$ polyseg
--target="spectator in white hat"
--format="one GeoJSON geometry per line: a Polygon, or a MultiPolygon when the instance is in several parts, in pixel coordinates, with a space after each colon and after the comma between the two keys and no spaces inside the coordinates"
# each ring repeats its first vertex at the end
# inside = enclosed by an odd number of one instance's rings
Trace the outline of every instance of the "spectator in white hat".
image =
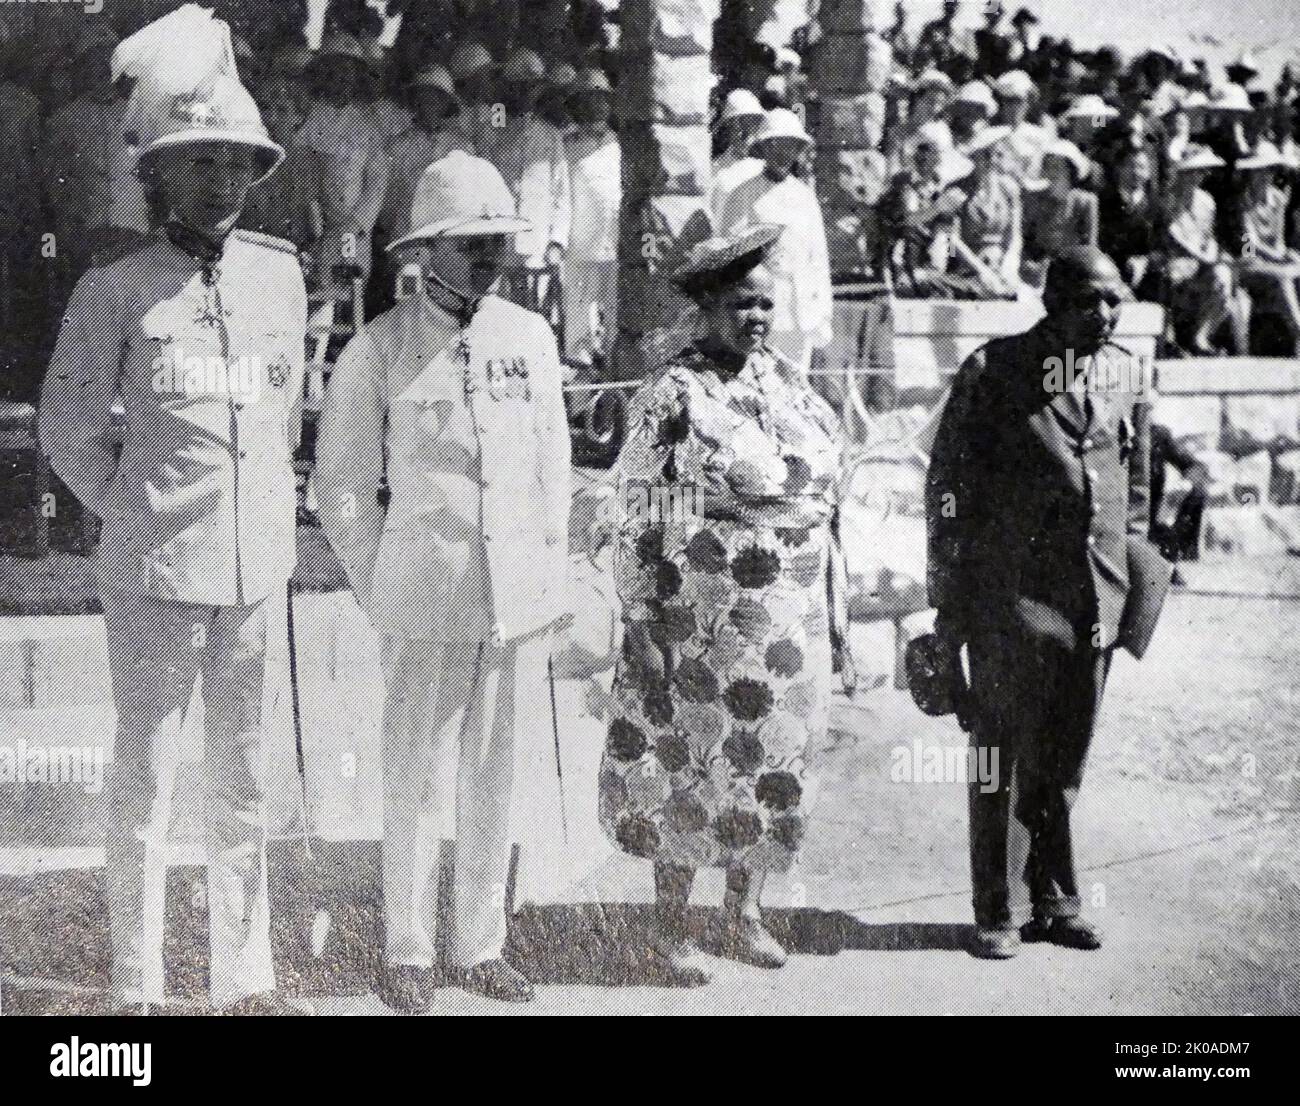
{"type": "Polygon", "coordinates": [[[378,234],[384,246],[410,229],[409,223],[415,188],[426,169],[453,150],[470,151],[470,142],[458,125],[461,105],[450,72],[441,65],[430,63],[411,76],[406,88],[407,98],[412,110],[413,122],[407,130],[391,139],[387,146],[387,174],[385,194],[378,222],[378,234]]]}
{"type": "Polygon", "coordinates": [[[1300,253],[1288,245],[1286,231],[1287,194],[1277,183],[1279,172],[1292,167],[1273,142],[1263,140],[1252,153],[1237,163],[1237,170],[1244,178],[1244,194],[1240,201],[1242,247],[1239,271],[1241,281],[1258,309],[1266,309],[1280,317],[1287,328],[1292,342],[1292,355],[1300,358],[1300,301],[1297,297],[1297,282],[1300,278],[1300,253]]]}
{"type": "Polygon", "coordinates": [[[1098,236],[1098,199],[1096,194],[1081,187],[1089,178],[1092,167],[1087,157],[1070,141],[1058,138],[1046,146],[1042,162],[1042,180],[1026,191],[1023,200],[1023,230],[1024,244],[1021,277],[1030,285],[1041,287],[1051,259],[1074,247],[1096,245],[1098,236]]]}
{"type": "Polygon", "coordinates": [[[918,76],[912,84],[906,122],[900,127],[891,129],[886,146],[892,165],[901,169],[912,165],[914,158],[914,145],[923,128],[935,125],[949,132],[947,145],[951,146],[953,142],[946,116],[955,92],[953,82],[944,74],[935,70],[927,70],[918,76]]]}
{"type": "Polygon", "coordinates": [[[984,81],[973,80],[964,84],[957,92],[949,108],[949,123],[955,145],[960,146],[973,140],[983,128],[990,124],[997,111],[997,104],[991,89],[984,81]]]}
{"type": "Polygon", "coordinates": [[[322,178],[319,191],[324,201],[324,230],[315,264],[324,282],[329,283],[338,264],[369,272],[372,258],[372,236],[385,190],[386,137],[363,93],[367,76],[368,57],[364,45],[351,34],[337,33],[325,37],[308,73],[315,100],[296,139],[297,144],[317,153],[322,178]]]}
{"type": "Polygon", "coordinates": [[[577,74],[569,101],[576,125],[565,141],[572,187],[572,225],[564,277],[566,354],[573,359],[590,361],[595,354],[607,354],[617,334],[617,253],[619,212],[622,198],[621,151],[618,136],[610,126],[614,96],[608,76],[599,68],[588,68],[577,74]]]}
{"type": "Polygon", "coordinates": [[[536,111],[541,118],[550,123],[563,135],[567,135],[574,123],[570,102],[578,75],[576,67],[566,61],[559,61],[550,66],[546,73],[544,85],[538,97],[536,111]]]}
{"type": "Polygon", "coordinates": [[[521,217],[529,223],[529,228],[514,239],[517,263],[526,269],[536,271],[560,265],[569,242],[571,213],[571,185],[561,131],[535,113],[535,106],[546,72],[542,59],[530,49],[520,49],[510,56],[502,68],[496,92],[504,113],[504,125],[490,127],[486,136],[479,136],[477,153],[493,163],[501,173],[514,196],[521,217]]]}
{"type": "Polygon", "coordinates": [[[448,982],[499,1000],[528,1001],[533,986],[505,957],[510,842],[521,842],[519,900],[529,902],[537,849],[561,849],[562,803],[553,744],[547,678],[551,633],[567,613],[570,445],[558,350],[547,320],[496,295],[513,236],[528,228],[498,170],[480,158],[456,150],[428,168],[416,189],[408,233],[391,243],[423,286],[368,323],[345,347],[328,384],[318,440],[316,477],[322,524],[345,569],[357,600],[381,637],[386,696],[383,726],[383,867],[385,952],[379,993],[387,1004],[406,1013],[429,1010],[435,988],[448,982]],[[440,840],[455,842],[451,911],[438,910],[440,840]]]}
{"type": "Polygon", "coordinates": [[[997,79],[993,88],[1000,108],[995,121],[1008,127],[1007,146],[1011,155],[1011,163],[1017,179],[1023,183],[1041,178],[1041,163],[1043,151],[1053,135],[1043,126],[1028,121],[1031,101],[1035,94],[1035,84],[1023,70],[1011,70],[997,79]]]}
{"type": "Polygon", "coordinates": [[[970,176],[953,187],[957,220],[953,263],[947,276],[956,294],[964,298],[1014,298],[1018,291],[1022,250],[1022,211],[1021,188],[1008,169],[1011,159],[1008,143],[1009,127],[993,124],[960,150],[973,162],[974,168],[970,176]]]}
{"type": "Polygon", "coordinates": [[[1098,136],[1109,124],[1119,116],[1119,111],[1104,100],[1100,95],[1090,93],[1074,97],[1061,117],[1063,136],[1071,141],[1089,158],[1094,158],[1098,150],[1098,136]]]}
{"type": "Polygon", "coordinates": [[[806,379],[815,350],[826,349],[832,338],[832,291],[824,222],[820,204],[812,188],[792,173],[796,162],[811,149],[812,141],[795,112],[779,107],[768,112],[752,143],[753,152],[764,160],[763,172],[738,184],[724,202],[718,230],[725,235],[757,222],[785,226],[767,262],[776,282],[776,302],[770,338],[772,347],[787,358],[806,379]]]}
{"type": "Polygon", "coordinates": [[[468,42],[457,46],[448,62],[448,70],[453,78],[458,96],[464,107],[461,117],[461,126],[477,154],[484,157],[491,143],[493,126],[504,123],[504,109],[497,107],[495,64],[493,57],[483,45],[475,42],[468,42]]]}
{"type": "Polygon", "coordinates": [[[1193,354],[1208,356],[1217,354],[1213,339],[1224,322],[1230,323],[1236,352],[1244,355],[1248,349],[1249,297],[1238,285],[1231,262],[1216,235],[1217,213],[1215,201],[1202,187],[1210,171],[1223,167],[1223,160],[1204,147],[1189,145],[1172,168],[1167,207],[1165,276],[1169,290],[1169,307],[1176,340],[1193,354]]]}
{"type": "Polygon", "coordinates": [[[716,225],[727,197],[738,183],[762,171],[763,160],[752,155],[749,148],[754,135],[762,124],[765,113],[756,95],[748,89],[738,88],[730,91],[725,98],[715,127],[710,200],[710,210],[716,225]]]}

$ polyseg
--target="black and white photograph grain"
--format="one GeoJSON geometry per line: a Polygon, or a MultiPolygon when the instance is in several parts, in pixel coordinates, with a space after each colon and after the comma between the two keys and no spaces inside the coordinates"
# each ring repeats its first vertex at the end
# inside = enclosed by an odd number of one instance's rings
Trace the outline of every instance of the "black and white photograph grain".
{"type": "MultiPolygon", "coordinates": [[[[1268,1066],[1271,1019],[1300,1013],[1300,5],[1275,0],[365,0],[0,0],[0,1041],[36,1078],[164,1086],[213,1048],[293,1049],[297,1072],[321,1067],[339,1024],[355,1054],[372,1023],[314,1022],[282,1038],[223,1020],[204,1034],[119,1017],[872,1016],[871,1050],[932,1068],[1042,1063],[1059,1086],[1066,1040],[1083,1082],[1248,1082],[1268,1066]]],[[[373,1024],[377,1042],[419,1039],[411,1021],[373,1024]]]]}

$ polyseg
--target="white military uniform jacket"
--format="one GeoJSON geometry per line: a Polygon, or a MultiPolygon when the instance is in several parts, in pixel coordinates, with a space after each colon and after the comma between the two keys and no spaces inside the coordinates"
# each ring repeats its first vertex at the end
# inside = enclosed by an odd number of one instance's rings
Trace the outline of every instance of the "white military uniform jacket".
{"type": "Polygon", "coordinates": [[[570,447],[556,340],[544,318],[493,295],[484,299],[466,328],[423,293],[406,298],[368,324],[346,347],[330,378],[317,445],[317,493],[322,523],[348,574],[356,596],[377,630],[392,637],[440,641],[504,641],[539,629],[567,611],[566,581],[570,495],[570,447]],[[377,500],[386,454],[391,499],[386,513],[377,500]]]}
{"type": "Polygon", "coordinates": [[[158,231],[132,253],[84,273],[74,290],[53,355],[39,410],[40,436],[53,468],[78,498],[104,520],[97,567],[101,586],[172,600],[217,605],[251,605],[284,586],[295,565],[295,490],[290,429],[302,390],[306,297],[295,246],[270,236],[236,229],[227,240],[221,257],[208,266],[158,231]],[[113,404],[120,399],[126,415],[123,447],[119,463],[111,434],[113,404]]]}

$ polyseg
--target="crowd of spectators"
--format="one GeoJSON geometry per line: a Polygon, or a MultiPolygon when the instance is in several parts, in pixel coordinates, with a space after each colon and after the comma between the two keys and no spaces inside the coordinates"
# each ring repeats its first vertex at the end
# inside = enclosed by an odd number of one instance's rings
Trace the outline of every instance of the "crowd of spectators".
{"type": "MultiPolygon", "coordinates": [[[[1169,308],[1168,352],[1276,350],[1300,356],[1300,201],[1296,114],[1300,85],[1288,70],[1269,88],[1248,51],[1223,69],[1159,45],[1127,61],[1114,49],[1083,50],[1044,34],[1028,10],[1008,18],[995,3],[979,31],[962,30],[951,1],[939,20],[911,28],[903,4],[885,38],[894,53],[883,140],[884,172],[873,201],[875,267],[901,295],[1007,299],[1034,293],[1054,252],[1077,243],[1097,242],[1120,263],[1135,295],[1169,308]]],[[[425,18],[426,35],[403,34],[389,50],[378,45],[382,22],[362,5],[338,5],[355,16],[327,23],[321,47],[309,51],[302,33],[235,44],[241,74],[254,92],[272,136],[290,151],[285,166],[253,195],[244,218],[249,226],[299,244],[318,283],[344,265],[365,277],[370,311],[391,302],[395,280],[383,247],[404,231],[414,184],[428,163],[457,148],[496,163],[535,230],[519,238],[517,268],[564,287],[569,355],[585,357],[612,334],[621,172],[615,113],[617,10],[577,3],[558,50],[527,27],[466,29],[425,18]]],[[[146,234],[151,220],[121,132],[131,75],[111,65],[118,38],[93,22],[41,70],[23,38],[0,34],[0,275],[8,393],[21,398],[39,376],[40,352],[76,276],[98,254],[146,234]],[[23,260],[54,254],[56,265],[29,265],[23,260]]],[[[803,109],[818,95],[796,50],[748,43],[715,66],[713,215],[721,220],[730,195],[765,164],[749,146],[773,108],[803,109]]],[[[813,185],[814,145],[800,140],[793,175],[813,185]]]]}
{"type": "Polygon", "coordinates": [[[1047,262],[1060,248],[1096,242],[1119,262],[1136,297],[1168,307],[1167,353],[1249,352],[1260,349],[1300,356],[1300,211],[1300,152],[1296,140],[1298,86],[1289,68],[1268,88],[1249,50],[1222,68],[1160,44],[1126,62],[1115,49],[1083,50],[1040,33],[1038,18],[1023,8],[1008,20],[998,4],[988,5],[985,27],[969,34],[954,20],[958,4],[947,3],[944,14],[910,39],[903,9],[888,35],[896,65],[885,144],[889,179],[878,207],[884,262],[903,295],[1011,298],[1041,288],[1047,262]]]}

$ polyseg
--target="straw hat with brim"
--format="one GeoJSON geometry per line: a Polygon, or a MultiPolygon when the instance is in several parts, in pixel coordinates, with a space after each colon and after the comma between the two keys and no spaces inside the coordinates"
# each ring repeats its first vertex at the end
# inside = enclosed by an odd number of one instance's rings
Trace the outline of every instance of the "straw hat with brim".
{"type": "Polygon", "coordinates": [[[1107,104],[1098,94],[1085,94],[1075,98],[1063,114],[1062,118],[1069,119],[1082,118],[1102,121],[1116,118],[1120,114],[1117,109],[1107,104]]]}
{"type": "Polygon", "coordinates": [[[1241,170],[1273,170],[1291,166],[1290,162],[1282,153],[1275,144],[1267,140],[1261,140],[1253,153],[1236,161],[1236,169],[1241,170]]]}
{"type": "Polygon", "coordinates": [[[752,140],[752,147],[757,147],[764,142],[775,139],[792,139],[811,145],[813,141],[812,137],[808,134],[798,116],[791,110],[784,108],[774,108],[766,113],[762,124],[752,140]]]}
{"type": "Polygon", "coordinates": [[[989,149],[1008,138],[1011,133],[1011,128],[1004,125],[992,125],[982,129],[971,139],[960,147],[960,152],[969,157],[989,149]]]}
{"type": "Polygon", "coordinates": [[[1219,168],[1225,165],[1224,161],[1207,148],[1196,146],[1189,146],[1182,155],[1172,166],[1173,170],[1177,172],[1199,170],[1209,170],[1219,168]]]}
{"type": "Polygon", "coordinates": [[[739,229],[731,234],[707,238],[692,246],[684,263],[671,274],[671,282],[689,296],[695,297],[712,286],[725,283],[732,274],[738,279],[763,260],[785,228],[778,224],[757,224],[750,227],[739,229]]]}
{"type": "Polygon", "coordinates": [[[407,87],[412,90],[425,89],[438,89],[453,98],[457,97],[454,82],[449,72],[443,65],[433,64],[424,67],[415,73],[407,83],[407,87]]]}
{"type": "Polygon", "coordinates": [[[530,229],[532,223],[517,216],[514,198],[500,173],[490,162],[459,150],[450,153],[427,168],[416,186],[411,214],[412,231],[392,242],[387,249],[391,251],[409,245],[438,238],[517,234],[530,229]]]}
{"type": "Polygon", "coordinates": [[[152,99],[147,83],[138,84],[128,109],[126,130],[136,134],[136,163],[162,150],[203,143],[229,144],[251,148],[257,158],[259,170],[258,180],[264,179],[278,167],[285,155],[284,149],[269,137],[254,99],[235,77],[221,74],[212,79],[207,90],[152,99]]]}
{"type": "MultiPolygon", "coordinates": [[[[1062,139],[1051,141],[1043,150],[1042,155],[1044,161],[1048,158],[1054,158],[1065,162],[1071,168],[1076,186],[1087,177],[1091,170],[1091,162],[1075,143],[1062,139]]],[[[1042,179],[1023,181],[1023,187],[1029,191],[1039,191],[1047,188],[1048,180],[1042,179]]]]}

